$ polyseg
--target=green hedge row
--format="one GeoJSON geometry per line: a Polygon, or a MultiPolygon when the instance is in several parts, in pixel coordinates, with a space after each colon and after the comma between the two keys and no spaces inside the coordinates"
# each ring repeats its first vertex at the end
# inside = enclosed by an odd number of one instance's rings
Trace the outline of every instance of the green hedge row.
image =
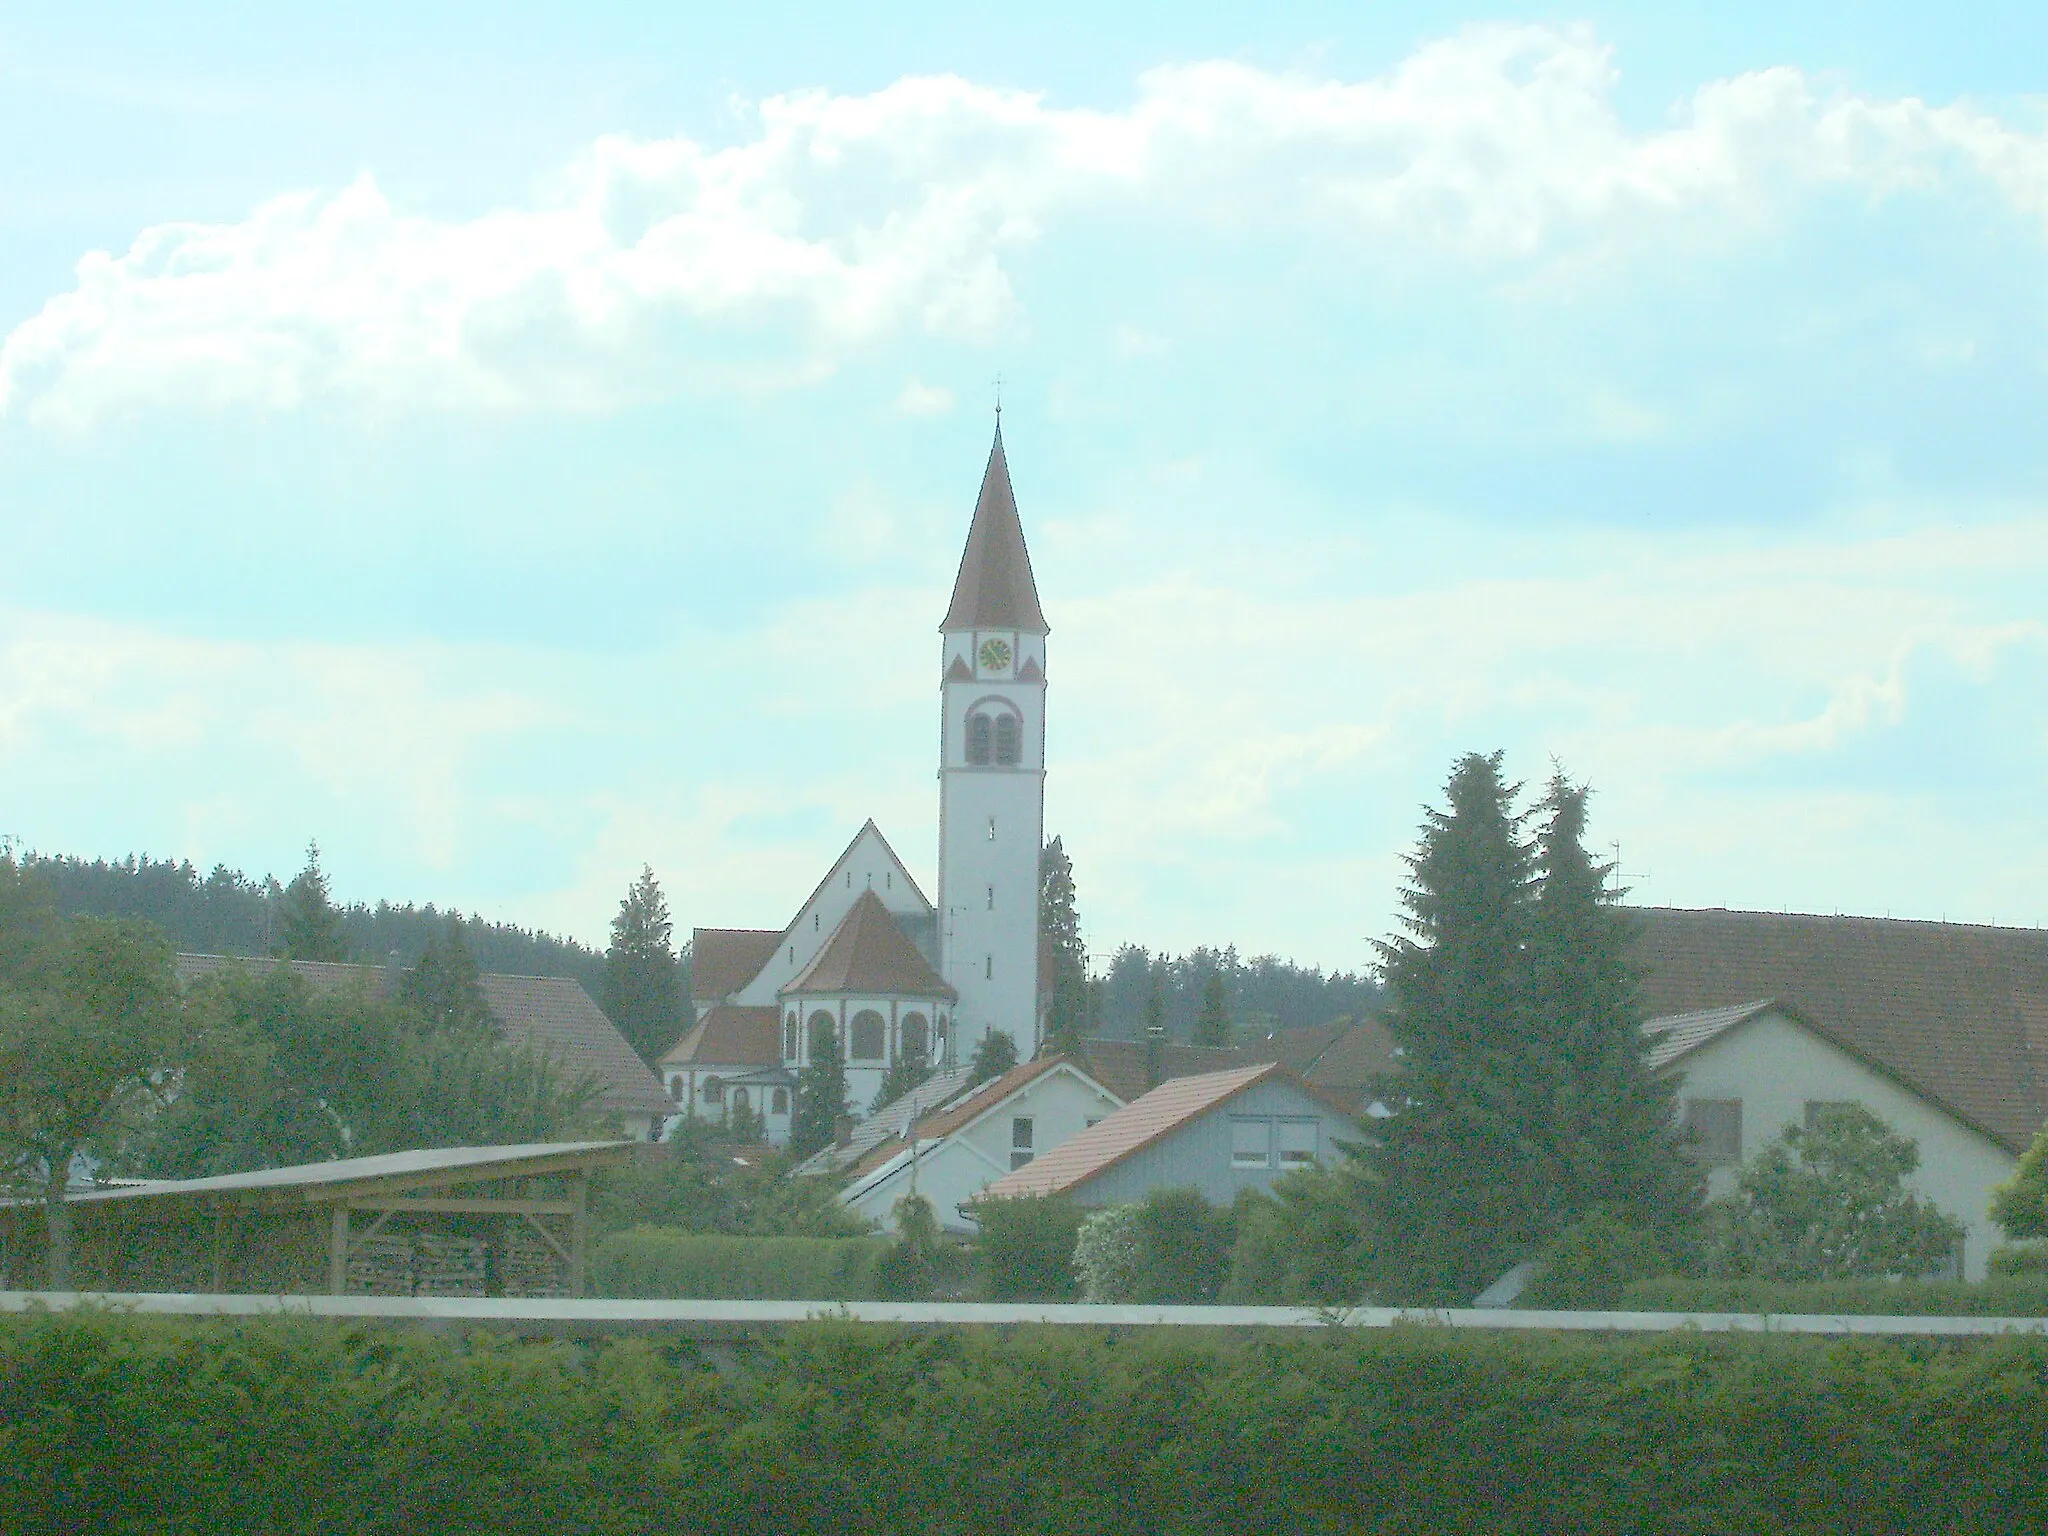
{"type": "Polygon", "coordinates": [[[1754,1312],[1782,1314],[2048,1317],[2048,1275],[1994,1275],[1980,1282],[1858,1280],[1794,1283],[1666,1277],[1633,1282],[1623,1288],[1619,1306],[1625,1310],[1754,1312]]]}
{"type": "Polygon", "coordinates": [[[2004,1532],[2048,1529],[2048,1345],[2023,1338],[1952,1344],[1681,1335],[1634,1341],[1476,1336],[1423,1327],[1366,1335],[1330,1329],[1275,1340],[1184,1334],[1114,1339],[1059,1332],[915,1336],[850,1325],[815,1325],[711,1371],[682,1346],[637,1339],[590,1347],[509,1343],[294,1321],[208,1325],[113,1317],[0,1320],[0,1530],[215,1535],[226,1532],[637,1536],[647,1533],[1155,1536],[1159,1533],[1784,1533],[2004,1532]]]}
{"type": "Polygon", "coordinates": [[[598,1296],[662,1299],[694,1298],[868,1300],[877,1299],[876,1266],[889,1245],[885,1240],[784,1237],[763,1238],[691,1233],[666,1228],[640,1227],[605,1238],[593,1248],[590,1260],[590,1288],[598,1296]]]}

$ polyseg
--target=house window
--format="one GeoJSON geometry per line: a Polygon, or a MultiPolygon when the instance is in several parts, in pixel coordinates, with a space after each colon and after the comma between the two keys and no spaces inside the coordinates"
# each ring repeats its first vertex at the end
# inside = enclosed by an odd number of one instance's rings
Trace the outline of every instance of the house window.
{"type": "Polygon", "coordinates": [[[1682,1101],[1681,1124],[1690,1137],[1692,1155],[1699,1161],[1709,1164],[1727,1164],[1740,1162],[1742,1105],[1739,1099],[1688,1099],[1682,1101]]]}
{"type": "Polygon", "coordinates": [[[903,1015],[899,1025],[900,1043],[900,1053],[905,1056],[917,1056],[930,1060],[931,1046],[928,1023],[923,1013],[913,1011],[903,1015]]]}
{"type": "Polygon", "coordinates": [[[1318,1140],[1319,1123],[1311,1118],[1287,1118],[1276,1121],[1275,1138],[1279,1166],[1284,1169],[1303,1167],[1315,1163],[1319,1152],[1318,1140]]]}
{"type": "Polygon", "coordinates": [[[1017,766],[1021,759],[1021,723],[1017,716],[1005,714],[997,718],[995,728],[995,759],[997,764],[1003,766],[1017,766]]]}
{"type": "Polygon", "coordinates": [[[703,1100],[708,1105],[721,1105],[724,1099],[724,1084],[717,1075],[706,1076],[703,1085],[703,1100]]]}
{"type": "Polygon", "coordinates": [[[1231,1121],[1232,1167],[1238,1169],[1264,1169],[1271,1166],[1272,1123],[1268,1118],[1233,1117],[1231,1121]]]}
{"type": "Polygon", "coordinates": [[[993,723],[988,715],[981,713],[970,715],[967,725],[967,760],[971,765],[986,766],[991,762],[993,754],[992,740],[993,734],[993,723]]]}
{"type": "Polygon", "coordinates": [[[778,1115],[787,1115],[789,1111],[789,1097],[787,1089],[778,1087],[773,1090],[771,1101],[771,1113],[778,1115]]]}
{"type": "Polygon", "coordinates": [[[879,1060],[884,1056],[886,1044],[886,1022],[880,1013],[871,1009],[858,1012],[852,1021],[850,1031],[852,1057],[857,1060],[879,1060]]]}
{"type": "Polygon", "coordinates": [[[1011,1119],[1012,1147],[1010,1157],[1010,1165],[1013,1170],[1026,1165],[1033,1159],[1035,1130],[1033,1117],[1021,1116],[1011,1119]]]}
{"type": "Polygon", "coordinates": [[[1822,1115],[1829,1111],[1849,1107],[1856,1101],[1838,1100],[1806,1100],[1803,1106],[1803,1129],[1808,1132],[1816,1130],[1822,1115]]]}

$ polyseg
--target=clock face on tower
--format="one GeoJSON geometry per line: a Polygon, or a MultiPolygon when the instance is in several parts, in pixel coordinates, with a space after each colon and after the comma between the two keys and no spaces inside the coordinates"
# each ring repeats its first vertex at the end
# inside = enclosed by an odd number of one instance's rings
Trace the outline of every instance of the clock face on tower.
{"type": "Polygon", "coordinates": [[[1011,659],[1011,646],[1000,638],[990,638],[982,642],[977,653],[980,667],[984,672],[1002,672],[1008,669],[1011,659]]]}

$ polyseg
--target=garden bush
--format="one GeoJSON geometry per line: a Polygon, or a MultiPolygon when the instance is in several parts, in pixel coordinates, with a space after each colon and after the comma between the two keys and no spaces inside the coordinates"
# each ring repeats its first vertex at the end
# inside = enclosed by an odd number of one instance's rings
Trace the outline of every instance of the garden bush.
{"type": "Polygon", "coordinates": [[[1628,1311],[1715,1311],[1783,1314],[2048,1317],[2048,1275],[1996,1276],[1980,1282],[1897,1280],[1857,1280],[1800,1283],[1660,1277],[1632,1282],[1624,1287],[1617,1305],[1628,1311]]]}
{"type": "Polygon", "coordinates": [[[709,1367],[686,1345],[639,1338],[579,1347],[281,1319],[228,1323],[102,1316],[0,1318],[0,1531],[219,1536],[223,1533],[654,1536],[816,1536],[881,1533],[1130,1536],[1428,1533],[2002,1533],[2048,1529],[2048,1340],[1854,1341],[1684,1334],[1634,1340],[1476,1335],[1424,1327],[1246,1337],[1191,1330],[1116,1338],[1058,1328],[931,1335],[823,1322],[709,1367]]]}
{"type": "Polygon", "coordinates": [[[738,1237],[641,1226],[606,1238],[596,1244],[590,1259],[590,1290],[600,1296],[664,1299],[691,1298],[877,1300],[876,1266],[891,1245],[879,1238],[738,1237]]]}
{"type": "Polygon", "coordinates": [[[1074,1202],[1059,1198],[1024,1197],[979,1201],[973,1209],[980,1233],[976,1244],[986,1299],[993,1301],[1073,1301],[1079,1292],[1072,1258],[1084,1213],[1074,1202]]]}

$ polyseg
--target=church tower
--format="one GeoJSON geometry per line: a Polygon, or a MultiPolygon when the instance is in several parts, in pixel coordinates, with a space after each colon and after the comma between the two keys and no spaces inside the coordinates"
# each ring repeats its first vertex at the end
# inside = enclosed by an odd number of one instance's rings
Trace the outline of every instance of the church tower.
{"type": "Polygon", "coordinates": [[[1043,817],[1047,625],[1042,612],[1007,468],[999,421],[942,633],[942,726],[938,912],[944,977],[957,991],[952,1059],[964,1063],[988,1031],[1002,1029],[1015,1039],[1021,1060],[1035,1054],[1039,1034],[1037,912],[1043,817]]]}

